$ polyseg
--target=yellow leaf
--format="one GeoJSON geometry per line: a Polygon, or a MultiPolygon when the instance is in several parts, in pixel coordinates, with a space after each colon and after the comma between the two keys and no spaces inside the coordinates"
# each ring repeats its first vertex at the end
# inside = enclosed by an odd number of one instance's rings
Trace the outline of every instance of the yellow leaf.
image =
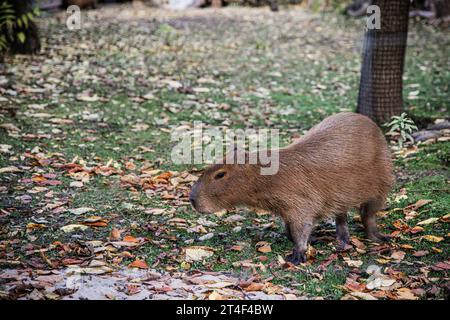
{"type": "Polygon", "coordinates": [[[431,235],[426,235],[421,238],[423,238],[429,241],[438,243],[439,242],[440,242],[445,239],[442,237],[435,236],[431,235]]]}
{"type": "Polygon", "coordinates": [[[386,259],[378,258],[380,259],[374,259],[381,264],[386,264],[390,262],[390,260],[386,259]]]}
{"type": "Polygon", "coordinates": [[[27,231],[29,232],[33,230],[45,228],[47,226],[43,224],[33,223],[28,223],[26,227],[27,231]]]}
{"type": "Polygon", "coordinates": [[[419,225],[426,225],[434,223],[440,219],[438,218],[431,218],[424,220],[416,224],[419,225]]]}
{"type": "Polygon", "coordinates": [[[434,247],[432,247],[432,250],[437,253],[442,253],[443,251],[444,250],[434,247]]]}
{"type": "Polygon", "coordinates": [[[209,300],[226,300],[226,298],[225,298],[216,291],[213,291],[208,297],[209,300]]]}

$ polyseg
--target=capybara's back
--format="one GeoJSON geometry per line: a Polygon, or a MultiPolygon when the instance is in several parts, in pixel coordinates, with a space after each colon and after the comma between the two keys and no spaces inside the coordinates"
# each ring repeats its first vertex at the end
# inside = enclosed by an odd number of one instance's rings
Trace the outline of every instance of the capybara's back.
{"type": "Polygon", "coordinates": [[[322,207],[317,209],[320,215],[335,215],[376,199],[380,202],[384,201],[393,183],[392,166],[391,158],[386,141],[381,131],[375,123],[368,118],[357,113],[344,112],[327,118],[309,131],[296,143],[283,150],[284,155],[280,155],[280,176],[298,176],[301,189],[316,190],[312,194],[315,205],[322,207]],[[299,165],[300,169],[293,164],[299,165]],[[298,175],[297,170],[301,171],[298,175]]]}

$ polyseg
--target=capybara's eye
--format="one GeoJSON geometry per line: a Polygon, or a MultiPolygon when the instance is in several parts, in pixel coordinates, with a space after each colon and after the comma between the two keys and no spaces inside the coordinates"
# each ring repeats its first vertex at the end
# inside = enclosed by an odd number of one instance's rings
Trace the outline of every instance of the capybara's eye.
{"type": "Polygon", "coordinates": [[[217,173],[214,178],[214,179],[218,180],[216,179],[220,179],[224,177],[226,173],[227,172],[222,171],[218,173],[217,173]]]}

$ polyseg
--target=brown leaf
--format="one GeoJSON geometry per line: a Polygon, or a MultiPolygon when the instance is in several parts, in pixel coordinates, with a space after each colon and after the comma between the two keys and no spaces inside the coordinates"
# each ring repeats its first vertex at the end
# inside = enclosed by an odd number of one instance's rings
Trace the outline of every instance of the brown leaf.
{"type": "Polygon", "coordinates": [[[423,199],[419,200],[414,204],[407,207],[408,208],[416,211],[418,209],[431,202],[433,201],[431,200],[430,200],[423,199]]]}
{"type": "Polygon", "coordinates": [[[420,226],[416,226],[414,227],[409,230],[410,232],[410,233],[414,234],[419,233],[424,231],[424,228],[420,226]]]}
{"type": "Polygon", "coordinates": [[[414,252],[412,255],[416,257],[421,257],[426,255],[429,254],[429,251],[425,250],[421,250],[414,252]]]}
{"type": "Polygon", "coordinates": [[[366,245],[357,238],[356,237],[352,237],[351,240],[352,244],[357,248],[363,250],[366,248],[366,245]]]}
{"type": "Polygon", "coordinates": [[[446,270],[450,270],[450,259],[449,261],[445,261],[436,263],[433,267],[434,267],[434,269],[446,270]]]}
{"type": "Polygon", "coordinates": [[[120,240],[121,236],[121,234],[123,231],[116,228],[115,228],[111,231],[110,236],[111,240],[120,240]]]}
{"type": "Polygon", "coordinates": [[[258,283],[252,282],[252,283],[244,288],[244,290],[249,292],[250,291],[260,291],[264,288],[264,284],[260,283],[258,283]]]}
{"type": "Polygon", "coordinates": [[[316,270],[321,271],[325,271],[328,266],[335,260],[338,258],[338,254],[334,253],[335,254],[330,255],[327,259],[318,266],[316,270]]]}
{"type": "Polygon", "coordinates": [[[264,241],[261,241],[256,244],[257,250],[258,251],[262,253],[268,253],[272,251],[271,247],[269,243],[264,241]]]}
{"type": "Polygon", "coordinates": [[[403,260],[406,254],[404,251],[395,251],[391,254],[391,258],[395,260],[399,261],[403,260]]]}
{"type": "Polygon", "coordinates": [[[410,289],[406,288],[400,288],[398,289],[397,289],[395,293],[396,293],[398,299],[401,300],[417,300],[418,298],[418,297],[414,295],[414,294],[410,289]]]}

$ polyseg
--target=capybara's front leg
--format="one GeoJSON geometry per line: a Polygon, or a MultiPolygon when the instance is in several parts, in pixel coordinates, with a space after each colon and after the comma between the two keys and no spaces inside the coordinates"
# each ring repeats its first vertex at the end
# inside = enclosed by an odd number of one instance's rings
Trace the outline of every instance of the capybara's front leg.
{"type": "Polygon", "coordinates": [[[377,227],[376,222],[376,215],[377,211],[381,210],[384,204],[384,199],[376,198],[361,205],[360,210],[361,219],[364,226],[367,237],[371,240],[375,242],[384,242],[389,241],[389,237],[380,233],[377,227]]]}
{"type": "Polygon", "coordinates": [[[292,242],[294,241],[290,230],[290,226],[288,222],[284,222],[285,232],[286,235],[288,239],[292,242]]]}
{"type": "Polygon", "coordinates": [[[343,213],[343,214],[336,215],[336,250],[339,251],[344,251],[349,243],[349,234],[347,217],[347,213],[343,213]]]}
{"type": "Polygon", "coordinates": [[[294,244],[294,248],[292,253],[287,257],[287,261],[297,265],[301,263],[306,262],[307,258],[306,254],[308,242],[309,238],[314,226],[313,219],[306,219],[304,220],[299,220],[289,221],[289,228],[294,244]]]}

